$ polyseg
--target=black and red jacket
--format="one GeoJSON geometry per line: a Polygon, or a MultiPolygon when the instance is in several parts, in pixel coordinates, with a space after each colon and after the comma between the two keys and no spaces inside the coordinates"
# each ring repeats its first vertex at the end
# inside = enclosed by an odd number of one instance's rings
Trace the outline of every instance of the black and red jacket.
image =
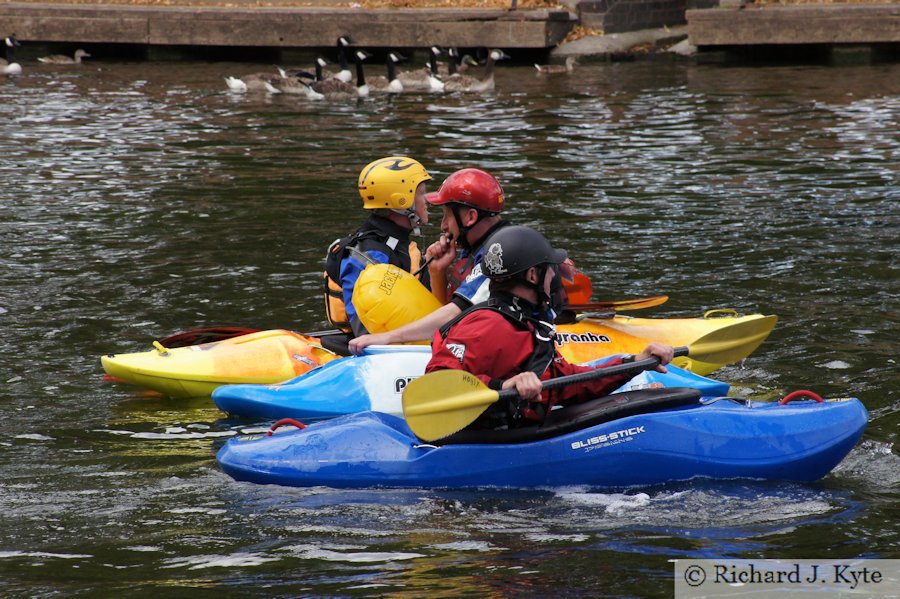
{"type": "MultiPolygon", "coordinates": [[[[483,383],[496,390],[500,389],[504,380],[527,370],[533,370],[542,380],[589,371],[594,368],[570,364],[557,350],[555,344],[555,331],[551,325],[534,317],[534,306],[509,294],[492,292],[490,301],[472,307],[436,332],[432,345],[432,357],[425,369],[426,373],[444,369],[464,370],[477,376],[483,383]]],[[[494,405],[474,423],[473,428],[493,428],[539,422],[553,406],[582,402],[608,394],[626,382],[629,376],[616,375],[543,392],[540,404],[494,405]]],[[[611,366],[622,362],[622,358],[614,358],[604,365],[611,366]]]]}

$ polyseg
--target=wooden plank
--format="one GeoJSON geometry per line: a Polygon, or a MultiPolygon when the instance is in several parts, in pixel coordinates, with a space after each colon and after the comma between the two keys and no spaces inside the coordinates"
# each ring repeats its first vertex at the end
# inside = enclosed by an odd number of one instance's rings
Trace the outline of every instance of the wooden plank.
{"type": "Polygon", "coordinates": [[[336,10],[324,8],[241,8],[169,6],[73,5],[42,3],[0,3],[0,21],[22,41],[112,43],[132,43],[156,45],[219,45],[224,46],[331,47],[340,34],[350,34],[360,46],[376,48],[397,47],[420,47],[436,44],[443,46],[521,48],[548,48],[560,42],[575,24],[568,11],[547,9],[519,11],[453,9],[420,10],[336,10]]]}
{"type": "Polygon", "coordinates": [[[774,6],[756,7],[749,5],[742,9],[719,9],[687,10],[688,33],[691,43],[698,47],[712,46],[807,44],[859,44],[900,42],[900,4],[829,4],[823,5],[774,6]]]}

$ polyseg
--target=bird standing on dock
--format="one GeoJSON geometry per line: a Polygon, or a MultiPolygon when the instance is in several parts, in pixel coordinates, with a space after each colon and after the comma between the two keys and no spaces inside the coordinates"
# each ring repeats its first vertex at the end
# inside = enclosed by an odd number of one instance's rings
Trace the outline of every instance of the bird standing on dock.
{"type": "Polygon", "coordinates": [[[396,69],[396,64],[405,59],[405,58],[396,51],[389,52],[386,60],[387,76],[378,76],[370,77],[367,82],[371,91],[375,93],[402,93],[404,89],[402,82],[397,78],[396,69]]]}
{"type": "Polygon", "coordinates": [[[0,59],[0,74],[7,75],[18,75],[22,73],[22,68],[20,64],[15,61],[15,48],[21,46],[14,34],[4,38],[5,59],[0,59]]]}
{"type": "Polygon", "coordinates": [[[38,58],[37,60],[42,63],[47,64],[67,65],[76,64],[81,64],[83,58],[91,57],[91,55],[82,49],[77,49],[72,57],[65,55],[52,55],[38,58]]]}
{"type": "Polygon", "coordinates": [[[399,73],[398,78],[406,91],[427,91],[438,92],[443,91],[444,85],[439,76],[437,61],[437,57],[441,54],[441,49],[436,46],[432,46],[429,50],[429,63],[428,67],[418,69],[399,73]]]}
{"type": "Polygon", "coordinates": [[[448,77],[444,84],[445,91],[453,91],[478,93],[495,90],[494,73],[496,61],[511,58],[500,49],[492,49],[489,53],[485,68],[484,77],[480,79],[470,75],[464,74],[458,74],[448,77]]]}
{"type": "Polygon", "coordinates": [[[536,64],[534,65],[539,74],[552,74],[569,73],[573,72],[576,63],[574,57],[570,56],[566,58],[564,65],[551,64],[543,65],[536,64]]]}

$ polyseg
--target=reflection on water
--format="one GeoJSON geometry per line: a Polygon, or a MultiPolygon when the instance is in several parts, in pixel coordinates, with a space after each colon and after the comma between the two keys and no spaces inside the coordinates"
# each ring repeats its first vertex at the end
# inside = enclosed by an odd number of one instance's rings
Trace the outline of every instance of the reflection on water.
{"type": "Polygon", "coordinates": [[[425,94],[374,98],[351,104],[313,104],[294,96],[237,95],[226,92],[223,76],[258,71],[259,65],[200,63],[95,63],[73,69],[32,66],[22,78],[0,79],[0,307],[3,397],[0,574],[12,595],[175,590],[282,594],[547,594],[557,588],[594,593],[602,586],[626,595],[669,594],[673,556],[887,556],[896,545],[900,523],[883,509],[896,503],[898,398],[897,343],[900,69],[896,65],[844,68],[800,67],[740,68],[644,63],[585,66],[573,77],[538,77],[526,66],[500,69],[497,94],[476,97],[425,94]],[[593,281],[598,300],[668,293],[670,302],[644,315],[685,316],[720,307],[779,314],[781,321],[768,342],[747,361],[716,373],[742,396],[776,398],[795,387],[863,398],[873,417],[866,439],[833,474],[817,485],[694,484],[613,494],[577,489],[530,492],[345,491],[270,488],[235,483],[218,471],[212,455],[225,439],[249,425],[225,419],[208,401],[180,403],[102,383],[98,354],[148,349],[151,338],[191,328],[226,324],[307,330],[323,327],[320,292],[323,249],[362,219],[355,185],[359,168],[377,156],[404,152],[422,160],[439,181],[459,167],[477,165],[497,173],[507,192],[510,219],[536,225],[571,253],[593,281]]]}

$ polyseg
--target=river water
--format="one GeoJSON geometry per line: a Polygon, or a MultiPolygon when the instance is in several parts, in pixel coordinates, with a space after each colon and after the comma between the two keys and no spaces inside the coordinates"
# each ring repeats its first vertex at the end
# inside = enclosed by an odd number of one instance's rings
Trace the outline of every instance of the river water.
{"type": "Polygon", "coordinates": [[[0,81],[0,362],[0,595],[16,597],[47,596],[422,596],[671,595],[673,558],[722,557],[840,558],[900,556],[900,460],[896,446],[900,411],[898,320],[900,213],[900,66],[733,66],[638,62],[582,66],[574,76],[540,77],[529,66],[508,66],[497,73],[497,92],[486,96],[408,95],[343,104],[311,103],[296,97],[228,94],[222,77],[262,70],[268,65],[195,62],[126,63],[100,57],[76,69],[25,63],[25,76],[0,81]],[[226,418],[209,400],[177,401],[103,382],[99,354],[146,350],[152,339],[192,328],[225,324],[303,330],[322,328],[320,277],[324,248],[364,218],[355,187],[359,168],[374,158],[399,152],[422,160],[438,181],[461,166],[479,166],[495,173],[505,186],[511,219],[537,226],[593,279],[597,300],[668,294],[670,301],[642,316],[696,316],[713,307],[776,314],[782,319],[766,343],[743,363],[716,372],[739,395],[772,400],[797,387],[862,398],[872,418],[863,440],[834,472],[816,484],[692,482],[612,493],[586,488],[486,491],[288,489],[234,482],[218,470],[213,454],[225,439],[256,424],[226,418]]]}

